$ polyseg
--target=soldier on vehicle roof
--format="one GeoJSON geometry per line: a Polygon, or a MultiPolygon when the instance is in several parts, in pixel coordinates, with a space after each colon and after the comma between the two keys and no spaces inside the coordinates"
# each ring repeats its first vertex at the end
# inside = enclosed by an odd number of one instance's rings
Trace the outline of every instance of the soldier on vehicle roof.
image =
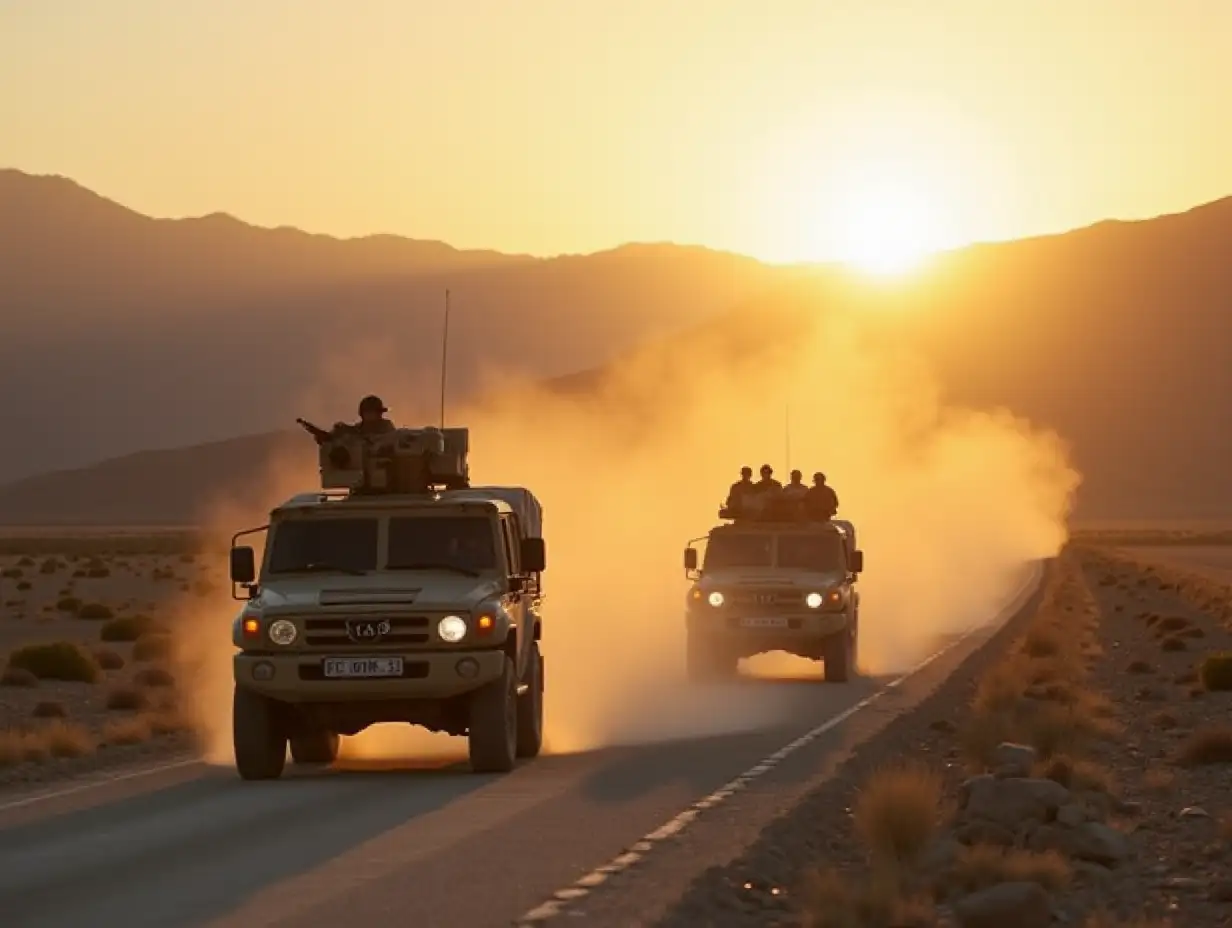
{"type": "Polygon", "coordinates": [[[805,504],[809,513],[815,518],[826,520],[832,519],[836,515],[839,504],[837,494],[826,482],[826,477],[824,473],[818,472],[813,475],[813,486],[809,488],[805,497],[805,504]]]}
{"type": "Polygon", "coordinates": [[[783,488],[783,495],[792,500],[798,500],[804,497],[808,492],[809,488],[802,483],[802,474],[800,470],[792,470],[790,474],[790,483],[783,488]]]}
{"type": "Polygon", "coordinates": [[[389,433],[395,431],[395,427],[391,420],[385,417],[388,409],[380,398],[374,395],[370,395],[363,398],[358,406],[359,421],[352,424],[338,423],[335,427],[336,432],[351,432],[366,437],[389,433]]]}
{"type": "Polygon", "coordinates": [[[763,464],[760,470],[760,480],[753,485],[758,492],[773,491],[778,491],[782,490],[782,483],[773,477],[773,468],[768,464],[763,464]]]}
{"type": "Polygon", "coordinates": [[[752,469],[747,466],[741,468],[741,479],[731,485],[726,503],[726,508],[738,512],[747,498],[754,490],[755,486],[752,481],[752,469]]]}

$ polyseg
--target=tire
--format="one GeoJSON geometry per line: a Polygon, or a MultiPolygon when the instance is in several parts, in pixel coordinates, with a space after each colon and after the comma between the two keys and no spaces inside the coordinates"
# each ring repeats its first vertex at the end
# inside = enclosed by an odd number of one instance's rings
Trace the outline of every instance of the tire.
{"type": "Polygon", "coordinates": [[[715,642],[689,635],[686,647],[686,670],[688,678],[691,682],[714,682],[733,679],[737,673],[738,658],[731,652],[725,651],[715,642]]]}
{"type": "Polygon", "coordinates": [[[308,765],[331,764],[336,760],[339,750],[340,738],[338,734],[323,729],[305,733],[293,735],[289,739],[291,756],[296,765],[308,765]]]}
{"type": "Polygon", "coordinates": [[[855,631],[850,627],[824,640],[823,647],[824,680],[828,683],[847,683],[855,667],[855,631]]]}
{"type": "Polygon", "coordinates": [[[233,742],[237,772],[243,780],[257,780],[278,779],[282,774],[285,766],[288,738],[278,705],[275,701],[236,685],[233,697],[233,742]]]}
{"type": "Polygon", "coordinates": [[[532,646],[531,657],[525,681],[528,687],[525,693],[518,696],[517,703],[517,744],[516,753],[519,758],[535,758],[541,751],[543,739],[543,694],[544,690],[543,659],[536,641],[532,646]]]}
{"type": "Polygon", "coordinates": [[[477,773],[503,773],[512,770],[516,762],[518,742],[518,701],[516,673],[513,661],[506,655],[501,676],[477,690],[472,697],[469,708],[468,747],[472,770],[477,773]]]}

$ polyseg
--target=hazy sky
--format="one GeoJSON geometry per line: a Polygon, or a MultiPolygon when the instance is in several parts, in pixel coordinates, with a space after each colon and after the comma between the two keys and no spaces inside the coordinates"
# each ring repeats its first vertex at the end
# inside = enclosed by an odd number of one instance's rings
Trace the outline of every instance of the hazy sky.
{"type": "Polygon", "coordinates": [[[64,175],[144,213],[169,217],[225,211],[261,225],[287,224],[343,235],[385,231],[479,247],[544,254],[595,250],[631,240],[696,242],[776,260],[844,258],[887,232],[932,246],[1058,230],[1112,216],[1130,218],[1175,211],[1232,193],[1232,0],[335,0],[0,0],[0,166],[64,175]]]}

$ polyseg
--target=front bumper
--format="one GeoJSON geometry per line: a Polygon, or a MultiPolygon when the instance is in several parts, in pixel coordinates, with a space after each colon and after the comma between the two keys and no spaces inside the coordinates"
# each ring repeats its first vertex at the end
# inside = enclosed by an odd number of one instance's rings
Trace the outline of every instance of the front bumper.
{"type": "Polygon", "coordinates": [[[502,649],[440,652],[372,652],[368,654],[270,653],[239,652],[234,657],[234,677],[236,684],[280,701],[296,703],[405,699],[444,700],[474,690],[500,677],[507,657],[502,649]],[[336,657],[400,657],[403,662],[403,675],[399,677],[375,678],[325,678],[323,670],[325,659],[336,657]],[[467,677],[458,669],[468,664],[475,672],[467,677]]]}
{"type": "Polygon", "coordinates": [[[687,627],[690,634],[733,639],[777,639],[787,641],[824,638],[848,628],[849,618],[847,612],[803,612],[766,616],[754,614],[735,614],[714,610],[710,613],[699,610],[690,612],[687,618],[687,627]]]}

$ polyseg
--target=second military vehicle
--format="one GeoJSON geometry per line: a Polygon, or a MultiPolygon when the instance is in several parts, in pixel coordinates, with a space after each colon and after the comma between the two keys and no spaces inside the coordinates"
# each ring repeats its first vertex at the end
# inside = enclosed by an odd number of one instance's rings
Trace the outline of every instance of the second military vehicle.
{"type": "Polygon", "coordinates": [[[271,779],[282,775],[288,747],[295,763],[330,763],[338,753],[340,736],[354,735],[376,723],[401,722],[468,738],[471,767],[478,772],[504,772],[540,752],[543,731],[542,574],[546,567],[540,503],[525,487],[469,487],[467,429],[399,429],[373,438],[339,433],[320,440],[321,490],[298,494],[272,510],[268,525],[236,534],[231,549],[232,594],[246,603],[233,623],[234,665],[233,738],[237,771],[243,779],[271,779]],[[268,532],[259,567],[253,547],[237,545],[241,535],[268,532]]]}
{"type": "Polygon", "coordinates": [[[726,509],[719,514],[730,521],[712,529],[706,538],[691,542],[684,552],[685,573],[694,583],[687,595],[687,671],[692,680],[713,680],[734,677],[739,659],[771,651],[782,651],[822,662],[826,682],[846,682],[857,666],[860,597],[856,584],[863,567],[863,552],[857,548],[854,525],[848,521],[811,519],[802,514],[777,517],[732,518],[726,509]],[[697,542],[705,542],[705,561],[699,566],[697,542]]]}

